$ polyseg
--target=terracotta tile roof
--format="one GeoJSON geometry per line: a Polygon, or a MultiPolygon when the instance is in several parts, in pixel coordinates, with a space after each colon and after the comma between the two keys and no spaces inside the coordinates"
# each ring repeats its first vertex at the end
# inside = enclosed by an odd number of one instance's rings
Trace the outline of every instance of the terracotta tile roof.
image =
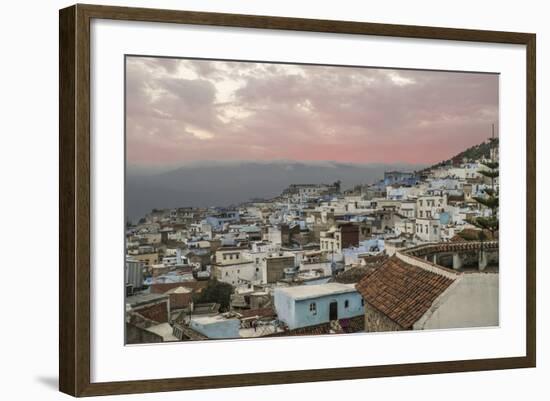
{"type": "Polygon", "coordinates": [[[355,286],[368,304],[405,329],[411,328],[414,323],[423,316],[438,296],[442,294],[455,280],[431,271],[406,263],[397,257],[393,255],[381,266],[366,276],[355,286]]]}
{"type": "MultiPolygon", "coordinates": [[[[310,336],[317,335],[336,334],[331,331],[331,326],[329,322],[295,329],[270,334],[265,337],[303,336],[310,336]]],[[[364,332],[364,315],[351,318],[338,320],[341,327],[341,330],[337,333],[342,334],[347,333],[364,332]]]]}
{"type": "Polygon", "coordinates": [[[386,261],[389,257],[385,254],[381,254],[379,255],[371,255],[361,256],[361,257],[367,265],[379,265],[386,261]]]}
{"type": "Polygon", "coordinates": [[[492,240],[490,241],[477,241],[451,242],[431,243],[419,245],[400,251],[404,254],[419,257],[436,253],[449,252],[455,252],[479,250],[481,248],[494,250],[499,248],[499,242],[492,240]]]}

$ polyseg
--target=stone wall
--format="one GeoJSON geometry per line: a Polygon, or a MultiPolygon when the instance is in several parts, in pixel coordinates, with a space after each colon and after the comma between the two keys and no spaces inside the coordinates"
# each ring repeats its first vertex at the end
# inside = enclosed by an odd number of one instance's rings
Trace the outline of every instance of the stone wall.
{"type": "Polygon", "coordinates": [[[171,293],[169,294],[170,300],[170,306],[172,310],[177,309],[187,308],[192,301],[192,292],[188,292],[186,293],[171,293]]]}
{"type": "Polygon", "coordinates": [[[399,326],[399,325],[375,309],[367,303],[365,303],[365,332],[370,332],[399,331],[404,329],[399,326]]]}
{"type": "Polygon", "coordinates": [[[135,344],[152,343],[156,343],[163,342],[163,338],[161,336],[134,325],[130,323],[126,323],[126,344],[135,344]]]}
{"type": "Polygon", "coordinates": [[[359,228],[357,225],[349,224],[345,224],[340,226],[341,238],[341,249],[352,247],[357,247],[359,244],[359,228]]]}
{"type": "Polygon", "coordinates": [[[267,283],[274,283],[284,278],[284,269],[294,267],[295,260],[294,255],[290,257],[282,257],[268,258],[266,261],[266,266],[267,278],[266,276],[267,283]]]}
{"type": "Polygon", "coordinates": [[[160,323],[164,323],[168,322],[168,302],[163,301],[152,305],[147,305],[143,307],[139,307],[134,309],[134,311],[140,314],[146,318],[154,321],[160,323]]]}

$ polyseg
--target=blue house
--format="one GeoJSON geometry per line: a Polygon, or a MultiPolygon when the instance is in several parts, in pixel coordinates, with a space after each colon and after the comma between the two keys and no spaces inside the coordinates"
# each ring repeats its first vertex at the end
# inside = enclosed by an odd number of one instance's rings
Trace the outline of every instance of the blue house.
{"type": "Polygon", "coordinates": [[[278,318],[286,324],[290,330],[298,328],[316,325],[336,320],[351,318],[364,314],[364,305],[362,297],[356,290],[354,284],[326,283],[315,285],[306,285],[276,288],[274,292],[274,303],[278,318]]]}
{"type": "Polygon", "coordinates": [[[224,224],[229,223],[229,224],[238,222],[240,218],[239,211],[221,211],[221,212],[207,216],[205,222],[212,226],[213,230],[219,230],[223,228],[224,224]]]}
{"type": "Polygon", "coordinates": [[[384,185],[386,186],[396,184],[415,185],[418,179],[417,174],[414,172],[390,171],[386,171],[384,174],[384,185]]]}

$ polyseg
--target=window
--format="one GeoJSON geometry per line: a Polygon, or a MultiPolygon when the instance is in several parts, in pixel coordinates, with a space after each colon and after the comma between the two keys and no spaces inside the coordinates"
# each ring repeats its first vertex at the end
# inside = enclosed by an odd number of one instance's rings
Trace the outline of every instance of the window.
{"type": "Polygon", "coordinates": [[[349,300],[345,300],[344,305],[345,308],[349,308],[349,300]]]}
{"type": "Polygon", "coordinates": [[[310,303],[309,308],[310,312],[315,315],[317,313],[316,304],[317,303],[314,302],[310,303]]]}
{"type": "Polygon", "coordinates": [[[365,304],[365,303],[364,299],[361,299],[361,306],[364,306],[365,304]]]}

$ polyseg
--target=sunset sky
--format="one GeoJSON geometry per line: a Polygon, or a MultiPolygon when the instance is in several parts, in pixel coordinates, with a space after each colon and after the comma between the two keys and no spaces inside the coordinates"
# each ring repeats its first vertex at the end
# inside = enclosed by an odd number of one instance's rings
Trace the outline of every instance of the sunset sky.
{"type": "Polygon", "coordinates": [[[429,164],[448,158],[470,146],[484,141],[491,133],[491,123],[498,123],[498,75],[490,74],[441,72],[240,62],[134,57],[128,57],[126,62],[127,136],[127,161],[129,165],[143,167],[176,166],[213,161],[222,162],[291,160],[296,161],[332,161],[352,163],[397,163],[429,164]]]}

